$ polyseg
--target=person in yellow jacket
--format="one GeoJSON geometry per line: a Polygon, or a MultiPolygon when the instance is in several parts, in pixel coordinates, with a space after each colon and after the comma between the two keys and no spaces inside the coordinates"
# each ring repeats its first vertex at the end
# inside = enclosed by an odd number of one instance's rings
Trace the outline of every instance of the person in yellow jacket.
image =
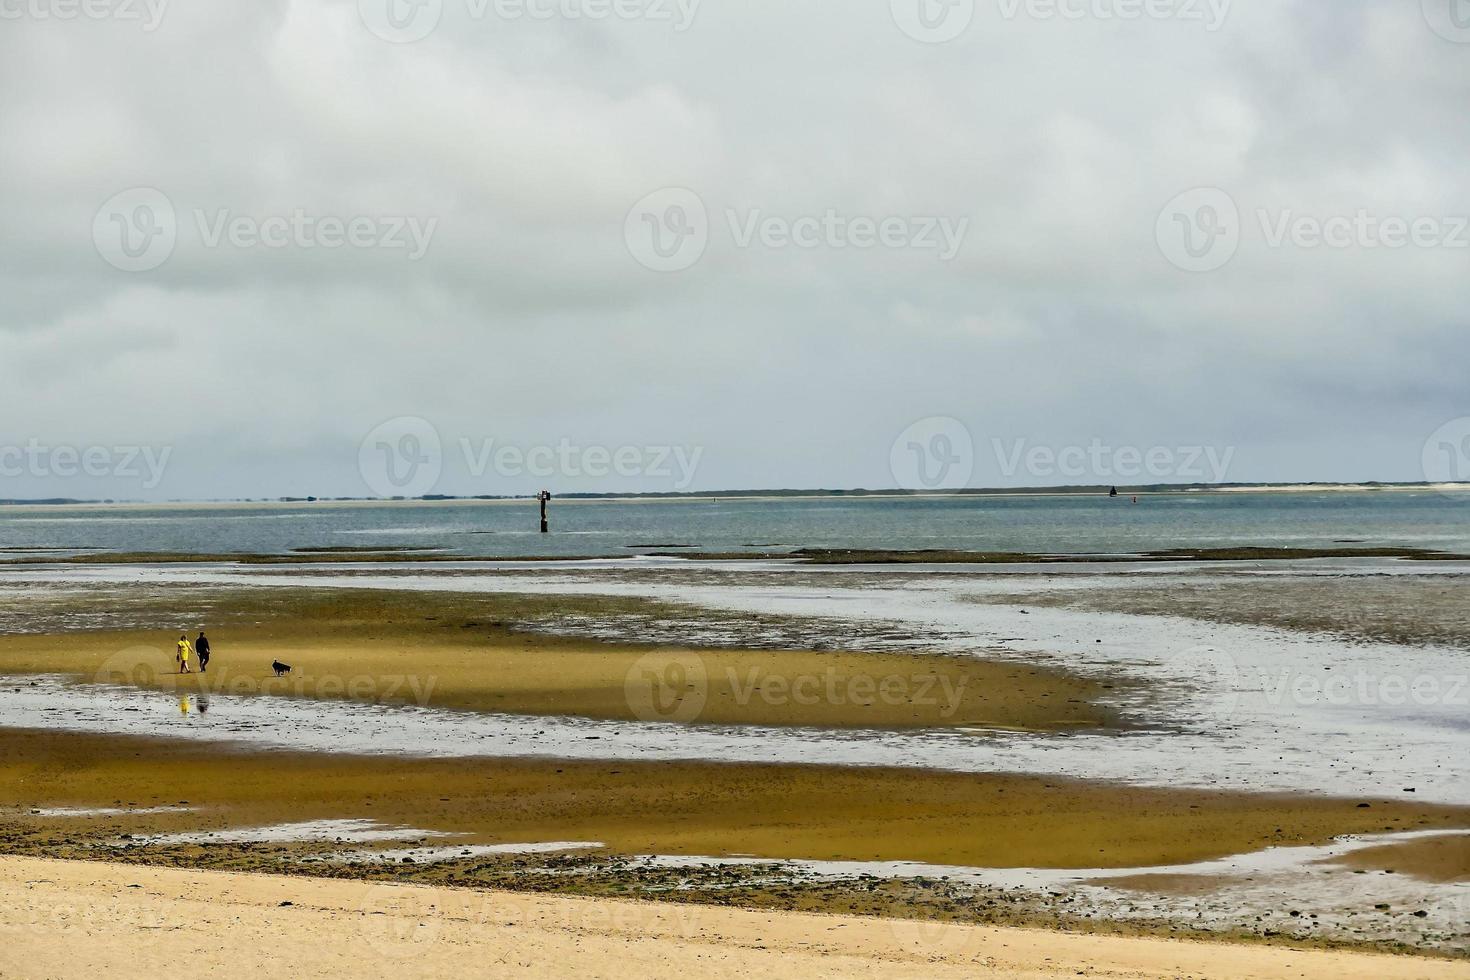
{"type": "Polygon", "coordinates": [[[179,672],[182,674],[191,672],[189,664],[190,657],[192,653],[192,649],[186,635],[181,635],[178,642],[176,658],[179,665],[179,672]]]}

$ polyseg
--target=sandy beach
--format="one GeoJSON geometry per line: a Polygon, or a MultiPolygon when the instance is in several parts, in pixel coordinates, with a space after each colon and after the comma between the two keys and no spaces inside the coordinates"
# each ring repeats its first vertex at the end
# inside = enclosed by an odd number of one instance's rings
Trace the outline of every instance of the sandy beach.
{"type": "Polygon", "coordinates": [[[368,0],[173,3],[168,0],[0,0],[0,165],[9,195],[0,241],[0,773],[0,980],[190,977],[1026,978],[1470,980],[1470,331],[1466,289],[1470,0],[1059,0],[706,3],[701,0],[368,0]]]}
{"type": "MultiPolygon", "coordinates": [[[[1354,575],[1362,559],[1341,559],[1338,575],[1274,562],[1262,578],[1223,564],[1161,572],[1082,565],[946,571],[702,563],[524,568],[358,563],[275,569],[203,564],[7,570],[0,584],[12,599],[0,622],[0,852],[15,860],[85,860],[100,878],[144,876],[97,916],[136,920],[150,881],[180,881],[178,895],[206,894],[222,880],[299,893],[230,914],[264,933],[301,925],[345,939],[299,952],[302,971],[331,971],[365,952],[376,970],[409,954],[427,975],[459,968],[467,947],[502,942],[594,977],[692,957],[676,972],[721,975],[799,962],[801,975],[937,975],[984,966],[999,975],[1239,976],[1394,975],[1356,954],[1389,954],[1407,977],[1424,956],[1464,958],[1470,881],[1470,811],[1453,765],[1456,738],[1424,709],[1453,711],[1463,622],[1457,575],[1442,563],[1381,563],[1404,574],[1354,575]],[[1438,683],[1442,701],[1397,714],[1393,699],[1343,706],[1272,698],[1284,678],[1423,678],[1438,683]],[[206,623],[217,649],[208,674],[172,674],[171,641],[206,623]],[[416,919],[354,914],[356,889],[372,889],[416,919]],[[483,909],[550,902],[516,921],[534,934],[504,938],[504,922],[483,909]],[[625,927],[565,926],[576,908],[625,927]],[[771,934],[751,939],[741,922],[765,923],[771,934]],[[291,676],[273,676],[273,658],[296,665],[291,676]],[[1228,650],[1227,670],[1199,650],[1228,650]],[[1296,960],[1302,949],[1343,959],[1296,960]]],[[[171,927],[160,959],[235,962],[242,954],[171,927]]],[[[189,922],[216,914],[184,903],[176,909],[189,922]]]]}
{"type": "Polygon", "coordinates": [[[1344,980],[1430,980],[1470,977],[1470,964],[1420,958],[1148,939],[1068,935],[1032,930],[890,922],[868,918],[751,911],[413,886],[6,857],[0,859],[0,976],[59,978],[154,977],[184,969],[187,973],[303,977],[381,977],[469,975],[549,977],[952,977],[1061,978],[1081,975],[1120,978],[1228,977],[1237,978],[1332,977],[1344,980]]]}

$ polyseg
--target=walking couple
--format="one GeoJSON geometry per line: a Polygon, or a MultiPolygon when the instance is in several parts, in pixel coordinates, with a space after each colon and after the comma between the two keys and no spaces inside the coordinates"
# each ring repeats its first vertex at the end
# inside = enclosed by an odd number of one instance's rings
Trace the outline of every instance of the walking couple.
{"type": "Polygon", "coordinates": [[[186,634],[181,634],[177,644],[176,661],[180,674],[191,673],[190,660],[197,655],[200,673],[206,672],[211,653],[210,643],[202,629],[196,642],[191,646],[186,634]]]}

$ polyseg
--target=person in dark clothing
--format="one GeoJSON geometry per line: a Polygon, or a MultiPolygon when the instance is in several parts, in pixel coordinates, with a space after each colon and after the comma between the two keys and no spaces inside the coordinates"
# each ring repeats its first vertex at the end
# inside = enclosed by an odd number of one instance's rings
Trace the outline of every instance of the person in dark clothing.
{"type": "Polygon", "coordinates": [[[210,643],[202,629],[195,644],[195,651],[198,657],[199,667],[201,673],[207,671],[207,666],[210,659],[211,651],[210,643]]]}

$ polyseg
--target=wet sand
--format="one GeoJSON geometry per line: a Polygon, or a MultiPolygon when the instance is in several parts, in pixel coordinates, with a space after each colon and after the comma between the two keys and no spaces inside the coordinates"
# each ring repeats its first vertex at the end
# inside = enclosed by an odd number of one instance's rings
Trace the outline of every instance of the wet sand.
{"type": "MultiPolygon", "coordinates": [[[[280,749],[293,735],[281,699],[217,699],[208,718],[180,714],[158,695],[128,693],[90,723],[98,731],[178,731],[173,739],[0,730],[0,851],[218,870],[271,871],[457,886],[472,896],[487,888],[657,897],[670,901],[1165,935],[1203,933],[1269,941],[1464,952],[1461,836],[1400,842],[1346,853],[1316,886],[1269,895],[1226,871],[1179,875],[1178,889],[1213,903],[1202,916],[1158,913],[1150,898],[1181,865],[1358,835],[1470,828],[1470,808],[1417,803],[1437,787],[1392,766],[1313,790],[1364,795],[1333,800],[1302,791],[1272,794],[1168,787],[1217,783],[1201,737],[1129,727],[1160,716],[1149,677],[1120,680],[1107,661],[1162,642],[1147,620],[1063,619],[1031,593],[1022,611],[946,656],[906,651],[945,649],[943,631],[975,604],[935,605],[932,617],[860,627],[825,580],[804,581],[784,608],[755,587],[752,610],[734,613],[627,596],[545,595],[322,589],[311,579],[284,587],[128,583],[69,595],[41,590],[47,634],[0,637],[0,673],[60,672],[75,678],[169,690],[291,695],[294,718],[370,709],[310,698],[426,705],[491,728],[456,734],[476,749],[462,759],[416,758],[415,735],[371,757],[342,754],[342,743],[319,741],[314,754],[280,749]],[[866,767],[860,751],[826,766],[640,760],[649,746],[584,720],[566,729],[557,715],[622,721],[821,726],[843,743],[873,737],[905,747],[915,762],[981,772],[866,767]],[[309,821],[364,821],[401,831],[373,865],[331,863],[328,853],[361,845],[328,841],[207,839],[145,845],[144,835],[233,831],[309,821]],[[1003,884],[961,888],[964,870],[1112,869],[1140,898],[1088,905],[1068,886],[1047,907],[1003,884]],[[762,866],[652,864],[646,855],[840,862],[925,862],[924,877],[897,880],[875,864],[873,878],[797,883],[762,866]],[[883,677],[926,679],[940,699],[792,698],[797,679],[876,682],[883,677]],[[992,773],[1007,747],[1036,742],[1076,772],[1145,784],[992,773]],[[205,622],[219,652],[208,677],[166,675],[177,629],[205,622]],[[511,711],[533,728],[558,728],[557,759],[504,759],[539,748],[501,737],[511,711]],[[1096,772],[1097,757],[1132,752],[1156,767],[1187,766],[1165,778],[1096,772]],[[595,852],[520,858],[487,848],[595,841],[595,852]],[[203,741],[236,729],[279,733],[278,748],[203,741]],[[1030,657],[1067,670],[987,658],[994,645],[1034,644],[1030,657]],[[108,630],[57,626],[105,608],[108,630]],[[270,678],[266,666],[277,657],[298,666],[286,682],[270,678]],[[1035,729],[1048,735],[986,735],[979,728],[1035,729]],[[1410,879],[1451,885],[1401,888],[1410,879]],[[434,850],[460,852],[439,864],[434,850]]],[[[1256,787],[1297,761],[1292,745],[1274,741],[1234,785],[1256,787]]],[[[71,686],[54,681],[55,701],[15,693],[39,728],[64,723],[71,686]]],[[[683,747],[718,728],[633,725],[683,747]]],[[[740,737],[767,740],[827,737],[813,730],[744,729],[740,737]]],[[[388,724],[404,726],[418,714],[385,709],[388,724]]],[[[371,752],[382,732],[352,742],[354,752],[371,752]]],[[[1292,638],[1273,637],[1261,648],[1276,657],[1292,638]]],[[[755,757],[815,761],[813,752],[755,757]]],[[[869,610],[882,591],[854,592],[869,610]]],[[[1216,709],[1231,731],[1242,717],[1216,709]]]]}
{"type": "Polygon", "coordinates": [[[134,738],[0,731],[0,806],[12,809],[0,819],[5,849],[44,853],[83,849],[123,833],[142,834],[360,817],[427,830],[464,834],[467,844],[534,841],[598,841],[620,854],[749,855],[768,858],[849,861],[907,861],[979,867],[1123,868],[1184,863],[1283,845],[1324,843],[1340,834],[1470,827],[1470,809],[1398,801],[1373,801],[1162,789],[1038,777],[865,768],[493,759],[415,759],[233,750],[227,745],[134,738]],[[152,808],[181,805],[190,810],[86,819],[30,816],[34,807],[152,808]]]}
{"type": "MultiPolygon", "coordinates": [[[[1470,560],[1470,555],[1416,547],[1270,547],[1258,546],[1168,549],[1126,554],[1091,554],[1083,552],[1040,553],[1016,551],[999,552],[947,549],[903,550],[796,548],[763,551],[757,546],[738,551],[665,550],[687,545],[625,545],[635,556],[701,561],[785,561],[815,565],[953,565],[1066,564],[1081,560],[1109,563],[1142,562],[1248,562],[1338,558],[1371,558],[1429,562],[1470,560]]],[[[338,563],[443,563],[450,562],[523,563],[527,564],[592,561],[631,556],[600,553],[581,555],[516,555],[488,557],[456,553],[431,547],[384,546],[294,549],[291,553],[253,552],[213,553],[84,551],[74,554],[40,549],[40,553],[26,553],[28,549],[6,549],[23,557],[0,559],[0,565],[86,565],[185,564],[296,565],[316,563],[328,559],[338,563]]]]}
{"type": "MultiPolygon", "coordinates": [[[[967,657],[829,650],[740,650],[609,643],[518,631],[508,624],[539,611],[544,603],[517,596],[255,588],[213,592],[186,624],[207,616],[215,653],[205,674],[178,675],[173,658],[177,631],[114,630],[0,637],[0,674],[67,674],[88,680],[194,693],[284,694],[502,713],[709,724],[843,728],[986,728],[1038,731],[1116,726],[1117,712],[1098,704],[1105,683],[1056,670],[967,657]],[[270,666],[276,659],[294,667],[289,678],[276,678],[270,666]]],[[[563,616],[579,607],[656,615],[660,607],[628,600],[562,601],[563,616]]]]}
{"type": "Polygon", "coordinates": [[[1081,974],[1134,978],[1201,976],[1256,978],[1317,976],[1356,980],[1435,980],[1470,976],[1467,963],[1331,951],[1312,951],[964,926],[885,922],[877,919],[645,904],[612,900],[463,892],[456,889],[0,857],[1,975],[61,977],[152,977],[180,972],[195,974],[383,977],[509,974],[536,977],[752,976],[857,977],[1069,977],[1081,974]]]}
{"type": "Polygon", "coordinates": [[[1408,875],[1429,881],[1442,882],[1470,882],[1470,834],[1393,844],[1359,850],[1330,862],[1336,865],[1363,871],[1408,875]]]}
{"type": "Polygon", "coordinates": [[[1023,601],[1039,606],[1152,616],[1173,616],[1218,623],[1274,627],[1290,631],[1332,634],[1362,641],[1410,645],[1437,644],[1463,649],[1470,648],[1470,601],[1463,576],[1422,574],[1411,576],[1373,575],[1251,578],[1238,575],[1224,580],[1193,581],[1186,575],[1162,588],[1157,585],[993,598],[989,601],[1023,601]]]}

